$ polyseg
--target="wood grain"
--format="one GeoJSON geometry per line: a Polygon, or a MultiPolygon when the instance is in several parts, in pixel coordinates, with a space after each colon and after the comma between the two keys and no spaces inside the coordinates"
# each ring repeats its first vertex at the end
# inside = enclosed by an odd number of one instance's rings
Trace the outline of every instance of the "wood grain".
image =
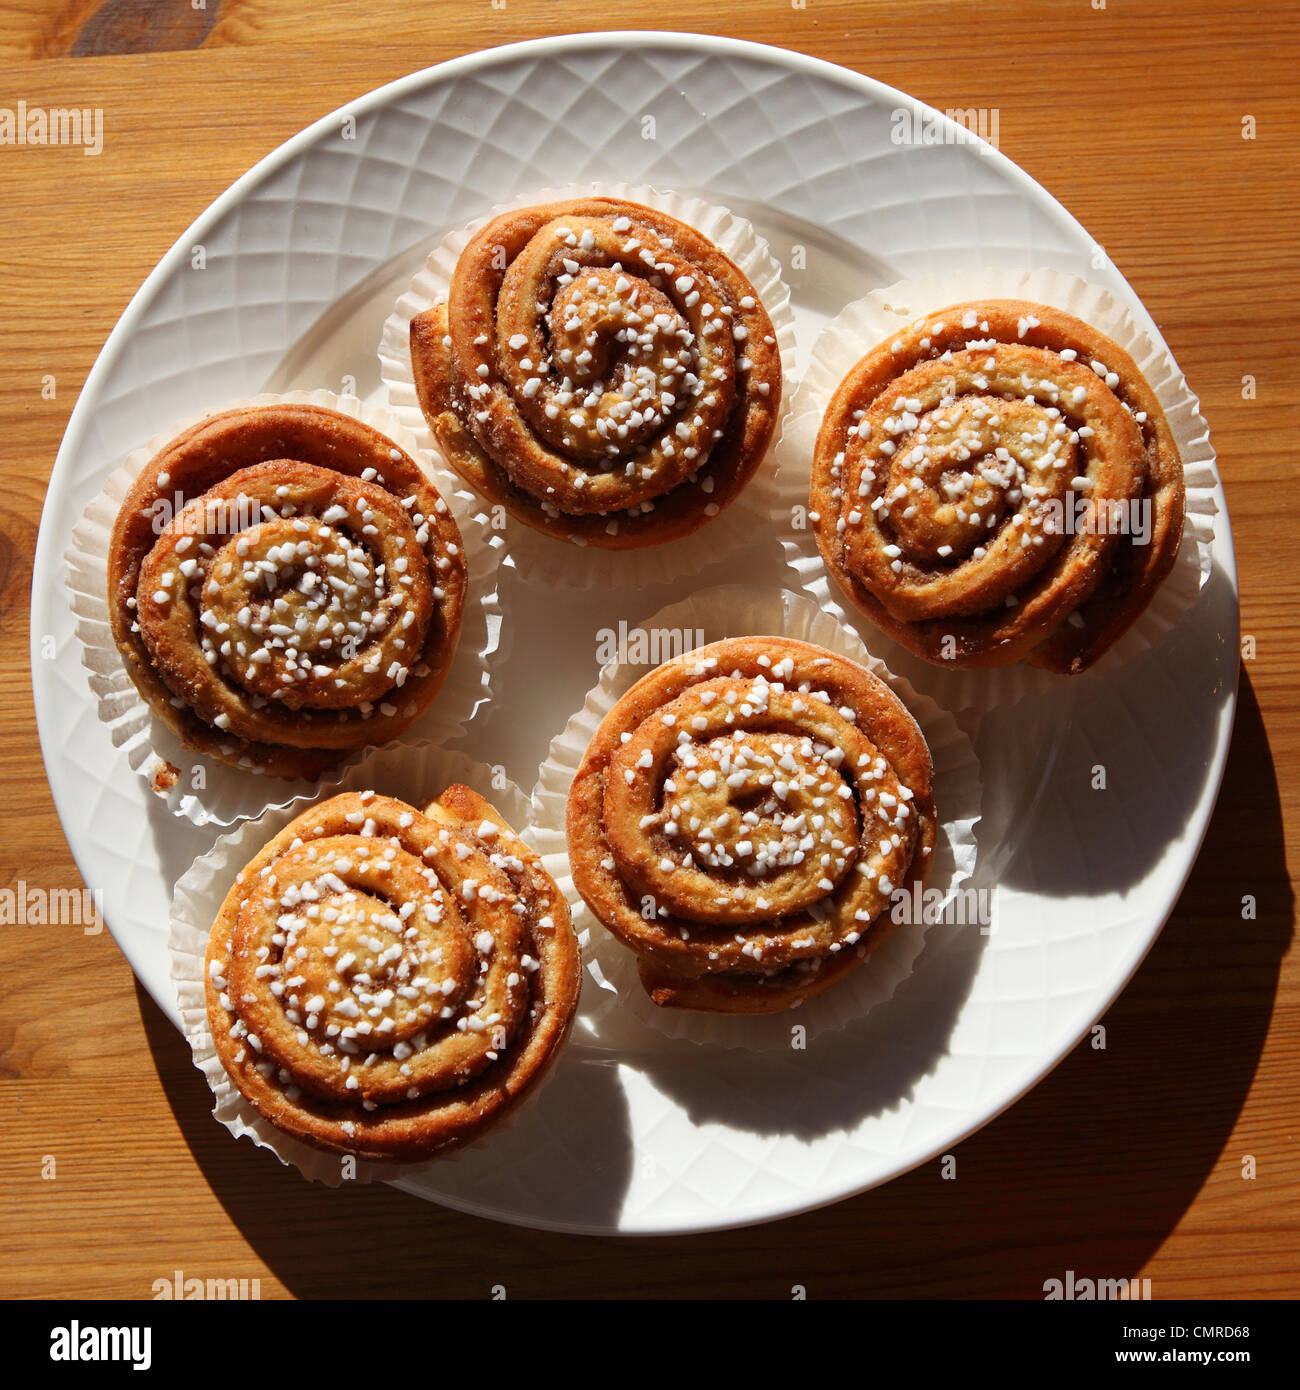
{"type": "MultiPolygon", "coordinates": [[[[1293,1297],[1300,1289],[1300,1209],[1295,1078],[1300,1068],[1300,976],[1291,952],[1300,820],[1300,633],[1296,625],[1293,484],[1298,417],[1293,324],[1300,281],[1293,178],[1300,119],[1294,76],[1300,28],[1291,0],[1269,0],[1244,14],[1218,0],[1004,3],[723,0],[706,8],[637,2],[603,12],[622,27],[687,28],[781,44],[865,71],[939,106],[998,106],[1001,148],[1061,199],[1098,238],[1151,310],[1200,397],[1219,451],[1241,571],[1243,631],[1253,637],[1224,790],[1190,883],[1156,947],[1107,1017],[1108,1050],[1080,1049],[1008,1113],[959,1147],[955,1181],[932,1164],[845,1204],[750,1231],[661,1241],[587,1240],[510,1229],[436,1209],[386,1189],[320,1193],[218,1129],[182,1041],[135,983],[110,938],[64,928],[0,927],[1,1296],[149,1296],[153,1280],[173,1273],[259,1279],[262,1297],[405,1293],[478,1299],[504,1283],[510,1296],[788,1297],[794,1284],[825,1295],[1041,1296],[1043,1280],[1073,1270],[1149,1276],[1155,1297],[1293,1297]],[[1244,893],[1258,899],[1256,920],[1240,920],[1244,893]]],[[[93,160],[65,148],[0,149],[0,264],[5,286],[0,358],[0,720],[0,779],[7,805],[0,880],[50,888],[79,884],[50,801],[36,739],[27,659],[29,578],[44,487],[77,390],[129,296],[178,234],[237,175],[302,126],[358,94],[416,68],[490,44],[590,28],[590,5],[569,0],[396,6],[268,0],[108,4],[0,0],[0,88],[6,102],[104,107],[105,152],[93,160]]]]}

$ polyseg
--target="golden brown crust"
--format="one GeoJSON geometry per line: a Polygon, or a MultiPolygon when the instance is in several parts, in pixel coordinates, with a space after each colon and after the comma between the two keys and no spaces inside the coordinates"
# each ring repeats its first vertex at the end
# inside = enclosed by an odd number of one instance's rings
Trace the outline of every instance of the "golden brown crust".
{"type": "Polygon", "coordinates": [[[613,199],[589,197],[503,213],[475,234],[459,257],[446,302],[414,317],[409,330],[413,372],[421,407],[448,462],[482,495],[533,528],[572,543],[619,551],[687,536],[730,503],[748,481],[766,453],[780,409],[781,359],[770,319],[748,279],[718,247],[692,228],[652,208],[613,199]]]}
{"type": "Polygon", "coordinates": [[[941,665],[985,668],[1022,660],[1062,673],[1078,673],[1094,662],[1142,612],[1177,558],[1184,520],[1184,469],[1160,403],[1130,356],[1105,335],[1062,311],[1030,302],[989,300],[958,304],[925,316],[867,354],[840,383],[821,425],[812,468],[810,502],[819,547],[831,576],[877,625],[917,655],[941,665]]]}
{"type": "Polygon", "coordinates": [[[353,749],[384,742],[403,732],[435,698],[454,656],[466,601],[467,577],[460,533],[446,504],[409,457],[381,433],[347,415],[310,404],[270,404],[209,415],[168,443],[137,477],[117,516],[109,552],[108,595],[113,636],[133,683],[156,715],[199,755],[284,777],[315,776],[353,749]]]}
{"type": "Polygon", "coordinates": [[[720,641],[666,663],[638,681],[604,718],[571,786],[567,812],[568,850],[576,887],[600,921],[637,955],[643,984],[658,1005],[722,1012],[777,1012],[822,992],[866,957],[893,929],[892,894],[925,881],[938,835],[929,751],[915,720],[888,687],[855,663],[817,647],[782,637],[757,636],[720,641]]]}
{"type": "Polygon", "coordinates": [[[268,843],[240,873],[222,905],[208,943],[205,980],[208,1019],[219,1059],[241,1093],[275,1126],[319,1148],[374,1159],[415,1161],[480,1137],[543,1078],[569,1033],[580,989],[580,956],[566,901],[534,855],[488,802],[468,788],[455,784],[422,811],[371,792],[341,794],[306,810],[268,843]]]}

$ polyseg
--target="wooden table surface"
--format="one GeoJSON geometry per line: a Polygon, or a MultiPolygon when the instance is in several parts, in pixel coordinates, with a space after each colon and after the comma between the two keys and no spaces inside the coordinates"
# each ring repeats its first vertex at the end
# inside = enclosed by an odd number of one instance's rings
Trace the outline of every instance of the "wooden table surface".
{"type": "Polygon", "coordinates": [[[324,1193],[219,1128],[183,1041],[136,983],[110,938],[34,926],[0,926],[0,1295],[145,1297],[170,1274],[259,1279],[262,1296],[392,1295],[481,1298],[502,1283],[510,1296],[788,1297],[798,1283],[812,1296],[1042,1297],[1043,1280],[1066,1271],[1150,1277],[1154,1297],[1281,1297],[1300,1293],[1300,1169],[1297,1158],[1300,975],[1291,946],[1300,812],[1294,509],[1283,489],[1296,470],[1297,88],[1300,28],[1293,0],[1268,0],[1243,13],[1219,0],[1063,0],[1034,4],[932,0],[717,0],[709,5],[468,0],[399,6],[319,0],[0,1],[0,105],[102,106],[110,136],[97,159],[61,148],[1,148],[0,523],[0,780],[6,804],[0,880],[54,889],[80,884],[47,789],[33,718],[27,651],[30,571],[45,485],[77,391],[127,300],[183,228],[238,175],[305,124],[391,78],[481,47],[593,26],[698,29],[795,48],[873,75],[939,107],[998,107],[1001,149],[1065,203],[1105,247],[1151,311],[1200,398],[1217,444],[1240,566],[1243,633],[1253,636],[1224,786],[1202,852],[1170,923],[1107,1019],[1109,1050],[1079,1049],[1027,1097],[960,1147],[958,1181],[941,1181],[937,1162],[836,1207],[737,1233],[646,1241],[575,1238],[513,1229],[444,1211],[383,1187],[324,1193]],[[1242,921],[1242,895],[1254,895],[1258,916],[1242,921]]]}

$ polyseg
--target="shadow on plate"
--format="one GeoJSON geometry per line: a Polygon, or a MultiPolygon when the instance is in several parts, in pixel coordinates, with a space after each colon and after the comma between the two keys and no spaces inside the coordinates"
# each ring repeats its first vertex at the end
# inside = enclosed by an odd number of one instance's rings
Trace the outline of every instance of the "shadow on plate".
{"type": "Polygon", "coordinates": [[[1063,897],[1124,890],[1142,883],[1185,830],[1212,777],[1218,729],[1233,695],[1237,665],[1238,617],[1236,593],[1226,573],[1216,563],[1191,619],[1169,634],[1152,650],[1113,671],[1083,676],[1055,731],[1055,766],[1043,799],[1051,813],[1032,823],[1033,851],[1012,854],[1005,865],[1003,882],[1041,894],[1063,897]]]}
{"type": "Polygon", "coordinates": [[[760,1058],[741,1048],[726,1049],[681,1041],[667,1050],[661,1046],[637,1056],[633,1065],[688,1114],[693,1125],[717,1125],[771,1137],[791,1137],[808,1142],[853,1129],[903,1103],[945,1053],[977,971],[985,938],[974,924],[948,939],[941,950],[923,953],[910,980],[862,1021],[816,1037],[817,1068],[801,1064],[802,1054],[785,1047],[765,1050],[760,1058]],[[924,1004],[912,987],[922,969],[925,976],[924,1004]],[[890,1043],[899,1034],[909,1038],[906,1049],[890,1043]]]}

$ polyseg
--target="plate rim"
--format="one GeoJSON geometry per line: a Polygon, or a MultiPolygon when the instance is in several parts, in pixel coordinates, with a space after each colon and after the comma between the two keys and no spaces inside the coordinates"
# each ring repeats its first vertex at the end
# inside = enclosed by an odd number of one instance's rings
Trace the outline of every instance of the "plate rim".
{"type": "MultiPolygon", "coordinates": [[[[873,103],[895,103],[955,131],[960,127],[941,111],[874,77],[795,49],[722,36],[675,31],[612,29],[528,39],[474,50],[393,79],[338,106],[287,138],[233,181],[196,216],[160,258],[123,309],[80,387],[49,474],[33,557],[29,623],[29,668],[38,740],[51,798],[72,857],[84,881],[83,853],[68,834],[64,810],[74,789],[57,775],[59,744],[51,719],[47,682],[54,680],[51,663],[38,659],[41,630],[36,614],[66,606],[63,584],[40,587],[33,581],[41,573],[62,575],[60,541],[48,521],[71,493],[68,476],[107,378],[154,299],[188,253],[188,248],[262,182],[291,163],[335,128],[343,115],[362,117],[429,86],[522,58],[546,59],[586,50],[646,47],[697,53],[704,57],[748,59],[857,90],[873,103]]],[[[733,1220],[711,1216],[671,1224],[589,1225],[573,1220],[551,1222],[492,1210],[458,1196],[439,1194],[437,1204],[481,1218],[532,1229],[605,1237],[686,1235],[736,1229],[781,1220],[837,1203],[903,1176],[991,1123],[1053,1072],[1128,985],[1168,921],[1198,859],[1222,785],[1237,707],[1240,661],[1232,666],[1231,691],[1217,715],[1216,744],[1202,794],[1206,808],[1194,841],[1159,896],[1166,899],[1125,972],[1099,1009],[1091,999],[1082,1009],[1083,1024],[1066,1032],[1069,1041],[1052,1055],[1036,1054],[1034,1074],[1022,1084],[1012,1083],[976,1122],[965,1115],[919,1158],[864,1183],[841,1184],[811,1200],[764,1214],[747,1212],[733,1220]]],[[[998,149],[981,151],[1020,194],[1049,214],[1068,232],[1098,242],[1054,195],[998,149]]],[[[1238,599],[1240,590],[1230,521],[1220,473],[1215,491],[1221,526],[1216,525],[1215,556],[1238,599]]],[[[170,975],[163,975],[163,998],[135,960],[145,952],[122,941],[110,925],[110,934],[137,979],[176,1027],[175,1000],[165,994],[170,975]]],[[[1127,305],[1154,339],[1168,350],[1157,324],[1112,259],[1107,265],[1127,293],[1127,305]]],[[[390,1185],[407,1190],[399,1178],[390,1185]]]]}

